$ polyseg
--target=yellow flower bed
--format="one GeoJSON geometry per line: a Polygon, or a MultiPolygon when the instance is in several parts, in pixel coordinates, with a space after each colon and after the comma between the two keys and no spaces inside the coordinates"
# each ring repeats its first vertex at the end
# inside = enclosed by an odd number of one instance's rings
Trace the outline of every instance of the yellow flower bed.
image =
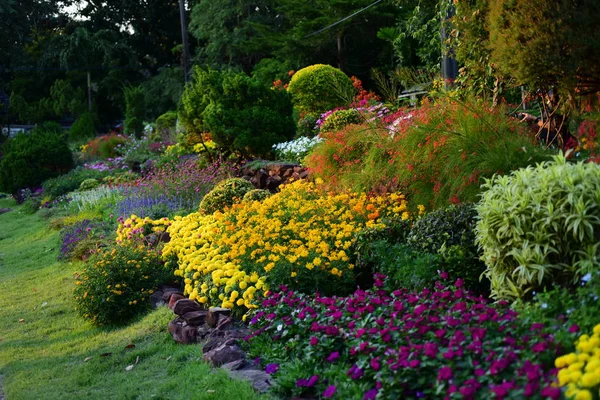
{"type": "Polygon", "coordinates": [[[143,243],[147,235],[154,233],[159,234],[166,232],[172,221],[167,218],[162,218],[157,220],[153,220],[149,217],[141,218],[135,215],[132,215],[123,221],[120,221],[117,230],[117,234],[116,243],[122,245],[136,245],[140,243],[143,243]]]}
{"type": "Polygon", "coordinates": [[[375,197],[353,194],[327,194],[314,184],[303,181],[297,181],[283,187],[281,192],[261,201],[237,203],[229,209],[209,215],[194,213],[184,217],[176,217],[168,229],[171,238],[163,250],[163,256],[185,281],[185,293],[202,303],[229,308],[241,307],[240,311],[257,308],[255,293],[283,284],[302,291],[334,292],[341,287],[352,289],[354,282],[348,251],[357,232],[368,227],[383,227],[382,218],[408,218],[407,203],[402,194],[391,194],[375,197]]]}
{"type": "Polygon", "coordinates": [[[558,373],[558,382],[560,386],[567,386],[566,397],[570,399],[583,400],[590,400],[600,398],[600,323],[594,327],[592,337],[585,334],[581,336],[576,343],[576,352],[559,357],[555,361],[555,366],[560,369],[558,373]]]}

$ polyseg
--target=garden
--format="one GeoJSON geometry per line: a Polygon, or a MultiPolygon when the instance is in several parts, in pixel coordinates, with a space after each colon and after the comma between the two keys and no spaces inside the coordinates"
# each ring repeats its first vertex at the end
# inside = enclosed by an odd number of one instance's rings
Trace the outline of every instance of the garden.
{"type": "MultiPolygon", "coordinates": [[[[12,75],[9,109],[0,119],[34,123],[31,131],[0,137],[0,399],[122,398],[209,399],[600,399],[600,88],[594,15],[600,15],[600,6],[589,0],[577,4],[531,0],[518,3],[507,1],[436,2],[410,9],[391,4],[374,7],[340,0],[338,13],[326,14],[315,27],[298,22],[314,18],[308,9],[284,0],[242,15],[230,6],[231,17],[202,0],[191,8],[190,30],[199,45],[186,85],[174,84],[180,71],[161,69],[155,76],[140,78],[117,68],[99,80],[90,107],[76,88],[77,70],[50,77],[48,97],[24,100],[25,77],[12,75]],[[306,31],[359,10],[385,24],[372,33],[378,45],[364,43],[372,27],[344,25],[321,44],[297,42],[306,31]],[[450,50],[460,67],[455,78],[437,72],[438,63],[450,50]],[[364,75],[352,67],[376,50],[382,61],[364,75]],[[329,58],[326,43],[339,43],[343,33],[348,45],[329,58]],[[104,91],[121,79],[118,99],[104,91]],[[233,21],[247,32],[219,30],[233,21]],[[448,28],[446,40],[439,43],[439,26],[448,28]],[[123,124],[106,123],[121,111],[123,124]],[[270,11],[280,11],[286,20],[278,22],[270,11]],[[64,116],[76,117],[66,130],[64,116]]],[[[86,60],[122,59],[125,47],[104,48],[113,38],[108,30],[91,35],[89,22],[101,17],[86,9],[90,17],[69,27],[71,37],[46,37],[35,51],[27,46],[24,57],[38,57],[45,45],[59,52],[60,63],[71,65],[84,51],[80,44],[96,41],[86,60]]],[[[135,28],[122,46],[137,46],[135,28]]]]}

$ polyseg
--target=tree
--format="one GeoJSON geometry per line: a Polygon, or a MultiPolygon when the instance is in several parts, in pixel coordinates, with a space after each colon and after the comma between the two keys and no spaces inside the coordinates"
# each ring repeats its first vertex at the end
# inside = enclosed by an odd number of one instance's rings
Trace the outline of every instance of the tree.
{"type": "Polygon", "coordinates": [[[595,0],[523,0],[516,2],[512,0],[500,0],[490,3],[490,10],[487,20],[489,28],[489,48],[491,52],[490,61],[504,74],[515,78],[518,84],[528,85],[530,89],[554,90],[564,96],[569,103],[573,103],[577,95],[600,91],[600,31],[597,26],[597,18],[600,13],[600,3],[595,0]]]}

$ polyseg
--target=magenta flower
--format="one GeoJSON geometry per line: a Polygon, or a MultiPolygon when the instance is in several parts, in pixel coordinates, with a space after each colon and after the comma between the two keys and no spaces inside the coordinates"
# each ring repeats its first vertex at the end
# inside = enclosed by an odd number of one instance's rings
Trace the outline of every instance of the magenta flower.
{"type": "Polygon", "coordinates": [[[380,362],[379,362],[378,358],[375,358],[370,361],[370,365],[373,370],[378,371],[380,370],[381,366],[380,362]]]}
{"type": "Polygon", "coordinates": [[[323,392],[322,397],[325,398],[332,398],[335,393],[337,389],[335,385],[331,385],[326,388],[327,389],[323,392]]]}
{"type": "Polygon", "coordinates": [[[317,338],[313,336],[311,336],[309,341],[310,345],[314,346],[318,344],[318,338],[317,338]]]}
{"type": "Polygon", "coordinates": [[[445,367],[440,368],[438,372],[438,381],[446,381],[452,378],[452,368],[448,366],[443,366],[445,367]]]}
{"type": "Polygon", "coordinates": [[[339,359],[340,355],[339,352],[335,351],[337,352],[333,352],[327,357],[327,361],[328,361],[332,363],[339,359]]]}
{"type": "Polygon", "coordinates": [[[377,389],[373,388],[366,392],[363,398],[363,400],[375,400],[377,395],[377,389]]]}
{"type": "Polygon", "coordinates": [[[278,370],[279,365],[275,363],[270,363],[272,364],[267,364],[265,368],[265,372],[268,374],[273,374],[277,372],[278,370]]]}

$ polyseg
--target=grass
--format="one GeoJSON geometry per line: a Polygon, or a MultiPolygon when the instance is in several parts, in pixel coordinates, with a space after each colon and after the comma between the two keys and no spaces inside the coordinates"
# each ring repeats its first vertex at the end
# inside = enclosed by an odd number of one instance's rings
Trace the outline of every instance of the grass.
{"type": "Polygon", "coordinates": [[[248,383],[229,379],[225,372],[212,369],[202,361],[201,345],[184,346],[174,343],[167,331],[167,322],[174,316],[166,307],[158,309],[123,328],[103,329],[92,326],[77,315],[71,296],[73,285],[73,274],[82,265],[77,263],[61,263],[56,261],[58,250],[58,233],[47,228],[46,223],[37,215],[26,215],[12,200],[2,199],[0,207],[11,207],[14,211],[0,215],[0,316],[0,373],[4,394],[8,400],[31,399],[257,399],[265,398],[255,393],[248,383]],[[127,348],[132,343],[135,347],[127,348]]]}

